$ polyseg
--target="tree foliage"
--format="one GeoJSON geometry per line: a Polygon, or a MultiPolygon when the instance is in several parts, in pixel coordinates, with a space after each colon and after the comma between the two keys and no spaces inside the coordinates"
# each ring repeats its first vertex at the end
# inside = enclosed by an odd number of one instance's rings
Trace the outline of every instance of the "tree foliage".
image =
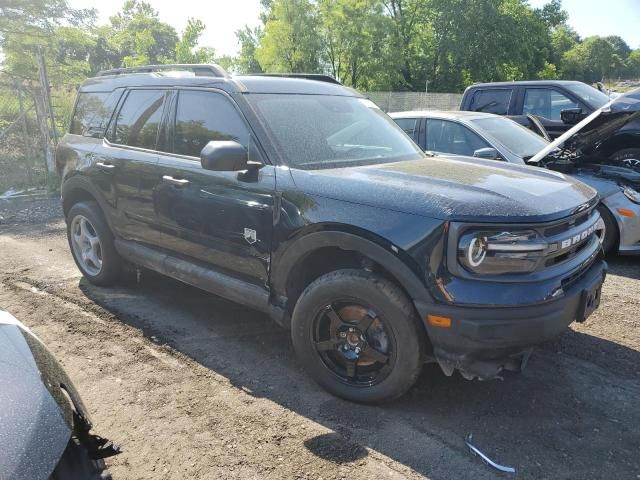
{"type": "Polygon", "coordinates": [[[104,25],[96,25],[94,11],[70,9],[67,0],[4,0],[0,5],[0,45],[3,57],[3,70],[28,78],[37,77],[33,53],[38,45],[46,49],[50,73],[54,82],[78,82],[102,69],[153,63],[218,63],[237,73],[298,72],[330,74],[349,86],[365,90],[402,90],[459,91],[472,82],[529,79],[574,79],[592,83],[607,78],[640,77],[640,50],[633,50],[618,36],[581,38],[567,23],[568,18],[560,0],[550,0],[540,8],[532,8],[527,0],[261,0],[260,26],[244,28],[236,32],[239,55],[217,57],[213,48],[200,46],[206,23],[191,17],[180,34],[170,25],[160,20],[158,12],[145,0],[126,0],[121,10],[104,25]]]}

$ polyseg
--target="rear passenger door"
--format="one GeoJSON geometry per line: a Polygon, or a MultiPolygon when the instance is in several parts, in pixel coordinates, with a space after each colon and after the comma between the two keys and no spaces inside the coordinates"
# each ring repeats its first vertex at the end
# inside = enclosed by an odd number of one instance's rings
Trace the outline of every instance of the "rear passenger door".
{"type": "Polygon", "coordinates": [[[275,170],[267,164],[259,170],[248,172],[206,170],[201,167],[200,151],[211,140],[235,140],[249,151],[250,160],[262,161],[250,130],[234,102],[223,92],[199,89],[178,90],[169,123],[172,127],[168,133],[169,141],[167,152],[159,156],[160,183],[154,193],[154,205],[164,232],[164,247],[180,256],[187,257],[229,275],[257,285],[267,286],[274,218],[275,170]]]}
{"type": "Polygon", "coordinates": [[[152,192],[159,181],[157,168],[158,158],[157,152],[159,135],[166,101],[169,94],[169,90],[147,89],[133,89],[126,92],[110,124],[102,145],[94,151],[96,168],[112,189],[116,204],[113,226],[117,234],[123,238],[159,246],[162,242],[154,212],[152,192]]]}

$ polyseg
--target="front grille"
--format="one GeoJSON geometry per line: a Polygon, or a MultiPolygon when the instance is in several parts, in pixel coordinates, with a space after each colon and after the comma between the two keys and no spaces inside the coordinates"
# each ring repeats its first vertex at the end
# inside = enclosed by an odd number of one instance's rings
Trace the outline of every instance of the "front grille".
{"type": "Polygon", "coordinates": [[[573,217],[563,221],[559,224],[550,226],[544,229],[544,237],[550,237],[555,236],[567,231],[576,226],[579,226],[589,220],[592,216],[595,210],[592,210],[587,212],[583,212],[573,217]]]}
{"type": "Polygon", "coordinates": [[[598,212],[594,207],[588,211],[580,213],[556,223],[540,228],[539,232],[545,239],[549,243],[550,247],[545,253],[544,267],[547,268],[560,265],[573,259],[595,244],[597,232],[596,229],[600,217],[598,212]]]}

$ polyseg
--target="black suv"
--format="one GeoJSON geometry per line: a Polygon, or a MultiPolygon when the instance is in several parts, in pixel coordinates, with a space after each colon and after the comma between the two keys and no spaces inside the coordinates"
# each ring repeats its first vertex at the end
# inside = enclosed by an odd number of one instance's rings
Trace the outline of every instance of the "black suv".
{"type": "Polygon", "coordinates": [[[217,66],[172,67],[167,71],[152,68],[114,70],[85,82],[80,89],[70,129],[58,147],[57,158],[70,247],[77,265],[90,282],[104,286],[115,281],[125,260],[265,312],[290,331],[299,360],[319,383],[335,394],[359,402],[381,402],[401,396],[415,381],[425,362],[436,361],[448,376],[458,369],[466,378],[494,379],[503,368],[519,368],[533,345],[560,333],[574,320],[583,321],[597,306],[606,269],[596,231],[600,223],[594,190],[559,173],[469,159],[443,159],[423,153],[396,124],[368,99],[328,78],[299,75],[230,77],[217,66]]]}
{"type": "MultiPolygon", "coordinates": [[[[547,80],[543,81],[526,81],[485,83],[472,85],[465,90],[459,110],[485,112],[508,116],[519,123],[536,131],[530,116],[536,117],[551,138],[556,138],[588,115],[607,104],[610,100],[608,96],[595,88],[581,82],[575,81],[547,80]]],[[[632,166],[640,164],[640,120],[636,119],[616,129],[612,129],[607,137],[584,153],[612,160],[613,162],[632,166]]]]}

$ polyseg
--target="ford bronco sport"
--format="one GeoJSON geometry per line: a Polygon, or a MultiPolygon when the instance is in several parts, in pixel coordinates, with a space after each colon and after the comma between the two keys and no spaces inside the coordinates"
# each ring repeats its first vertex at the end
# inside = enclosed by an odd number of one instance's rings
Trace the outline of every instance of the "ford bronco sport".
{"type": "Polygon", "coordinates": [[[495,165],[476,159],[446,159],[425,155],[394,122],[365,97],[325,76],[230,76],[217,66],[167,66],[112,70],[84,82],[80,89],[70,129],[58,147],[57,162],[62,181],[62,200],[71,252],[81,272],[94,285],[114,283],[124,261],[147,268],[267,313],[278,323],[290,329],[295,352],[311,376],[333,394],[358,402],[380,402],[399,397],[413,385],[425,362],[436,361],[447,376],[457,370],[467,378],[494,379],[502,369],[518,369],[534,345],[560,333],[574,320],[584,321],[598,305],[606,268],[596,231],[598,220],[596,191],[559,173],[512,165],[495,165]]]}

